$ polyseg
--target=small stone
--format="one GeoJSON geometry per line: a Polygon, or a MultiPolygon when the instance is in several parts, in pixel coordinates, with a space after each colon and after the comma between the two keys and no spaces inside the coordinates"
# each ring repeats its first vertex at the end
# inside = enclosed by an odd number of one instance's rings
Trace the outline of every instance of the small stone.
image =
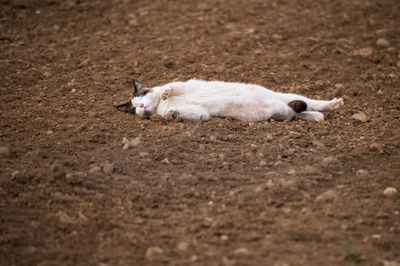
{"type": "Polygon", "coordinates": [[[215,136],[210,136],[210,141],[212,142],[216,142],[217,141],[217,137],[215,136]]]}
{"type": "Polygon", "coordinates": [[[65,212],[61,211],[60,211],[55,214],[55,215],[59,220],[62,223],[70,224],[74,223],[73,219],[67,214],[65,212]]]}
{"type": "Polygon", "coordinates": [[[164,252],[161,248],[157,247],[150,247],[146,250],[145,257],[149,259],[150,259],[158,256],[164,253],[164,252]]]}
{"type": "Polygon", "coordinates": [[[399,69],[400,67],[400,61],[398,61],[396,65],[399,69]]]}
{"type": "Polygon", "coordinates": [[[358,120],[362,122],[366,122],[367,121],[367,117],[365,113],[361,112],[356,114],[355,114],[350,117],[357,120],[358,120]]]}
{"type": "Polygon", "coordinates": [[[15,178],[19,176],[20,175],[20,171],[18,170],[16,170],[12,172],[11,175],[14,179],[15,178]]]}
{"type": "Polygon", "coordinates": [[[391,187],[387,187],[383,192],[384,195],[388,197],[391,197],[397,194],[398,192],[396,188],[391,187]]]}
{"type": "Polygon", "coordinates": [[[54,172],[58,170],[62,167],[62,165],[56,161],[56,162],[53,163],[50,167],[51,172],[54,172]]]}
{"type": "Polygon", "coordinates": [[[0,158],[6,158],[11,156],[11,152],[9,148],[7,147],[2,146],[4,147],[0,147],[0,158]]]}
{"type": "Polygon", "coordinates": [[[274,33],[276,34],[274,34],[270,37],[275,41],[282,40],[283,39],[282,35],[278,34],[274,33]]]}
{"type": "Polygon", "coordinates": [[[338,196],[337,193],[332,190],[328,190],[323,193],[317,196],[316,199],[317,202],[323,202],[334,201],[337,197],[338,196]]]}
{"type": "Polygon", "coordinates": [[[344,85],[340,83],[336,83],[338,84],[335,84],[335,88],[339,90],[342,90],[344,87],[344,85]]]}
{"type": "Polygon", "coordinates": [[[360,169],[356,172],[356,176],[359,177],[365,177],[369,175],[368,173],[369,172],[363,169],[360,169]]]}
{"type": "Polygon", "coordinates": [[[364,48],[357,50],[353,53],[354,55],[363,57],[367,57],[371,55],[372,55],[373,51],[374,50],[370,47],[365,47],[367,48],[364,48]]]}
{"type": "Polygon", "coordinates": [[[378,240],[381,239],[381,235],[377,234],[372,234],[371,236],[371,240],[372,239],[378,240]]]}
{"type": "Polygon", "coordinates": [[[293,169],[289,171],[288,174],[289,175],[296,175],[296,171],[293,169]]]}
{"type": "Polygon", "coordinates": [[[245,255],[249,253],[247,248],[243,247],[239,248],[233,251],[235,252],[232,252],[236,255],[245,255]]]}
{"type": "Polygon", "coordinates": [[[52,130],[49,130],[45,133],[48,135],[54,134],[53,133],[53,131],[52,130]]]}
{"type": "Polygon", "coordinates": [[[227,241],[228,240],[228,236],[224,235],[223,234],[220,238],[221,241],[227,241]]]}
{"type": "Polygon", "coordinates": [[[101,170],[102,169],[98,166],[94,166],[89,170],[89,174],[98,174],[101,170]]]}
{"type": "Polygon", "coordinates": [[[377,95],[383,95],[383,92],[380,88],[377,92],[377,95]]]}
{"type": "Polygon", "coordinates": [[[400,262],[396,261],[390,261],[384,260],[383,262],[383,266],[400,266],[400,262]]]}
{"type": "Polygon", "coordinates": [[[378,152],[379,154],[383,154],[383,148],[381,144],[376,143],[372,143],[370,146],[370,151],[374,152],[378,152]]]}
{"type": "Polygon", "coordinates": [[[122,141],[122,144],[124,144],[123,148],[121,149],[126,150],[132,147],[136,147],[140,142],[140,137],[137,137],[133,139],[129,139],[124,137],[122,141]]]}
{"type": "Polygon", "coordinates": [[[168,158],[164,158],[161,162],[165,164],[172,165],[172,164],[169,160],[168,158]]]}
{"type": "Polygon", "coordinates": [[[329,157],[325,157],[322,161],[321,164],[323,167],[327,167],[339,164],[339,160],[335,157],[331,156],[327,156],[329,157]]]}
{"type": "Polygon", "coordinates": [[[382,47],[386,47],[390,46],[390,45],[389,41],[383,38],[379,38],[376,43],[378,47],[379,46],[382,47]]]}
{"type": "Polygon", "coordinates": [[[150,153],[148,152],[139,152],[139,156],[144,157],[146,157],[150,155],[150,153]]]}
{"type": "Polygon", "coordinates": [[[114,169],[114,164],[112,163],[104,163],[103,168],[103,172],[108,175],[111,175],[113,173],[114,169]]]}
{"type": "Polygon", "coordinates": [[[180,242],[179,244],[178,242],[177,248],[179,251],[186,252],[188,250],[189,244],[186,242],[180,242]]]}
{"type": "Polygon", "coordinates": [[[220,65],[220,66],[216,68],[216,72],[219,73],[221,73],[225,71],[225,66],[224,65],[220,65]]]}
{"type": "Polygon", "coordinates": [[[77,91],[74,87],[72,90],[71,88],[71,93],[75,93],[77,91]]]}

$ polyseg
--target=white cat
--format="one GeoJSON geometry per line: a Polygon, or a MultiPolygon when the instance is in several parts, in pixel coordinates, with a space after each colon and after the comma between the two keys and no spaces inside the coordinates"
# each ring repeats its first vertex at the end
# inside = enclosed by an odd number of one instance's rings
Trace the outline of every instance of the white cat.
{"type": "Polygon", "coordinates": [[[189,80],[185,82],[175,82],[151,88],[146,88],[138,80],[133,80],[134,90],[132,98],[126,103],[116,106],[118,110],[141,116],[148,116],[152,114],[157,114],[168,119],[187,120],[208,120],[212,117],[231,117],[245,121],[261,121],[270,119],[283,120],[290,120],[297,117],[307,120],[320,122],[324,120],[324,116],[320,111],[327,111],[337,109],[343,105],[343,99],[341,98],[328,101],[311,99],[295,94],[275,92],[258,85],[229,82],[194,80],[189,80]]]}

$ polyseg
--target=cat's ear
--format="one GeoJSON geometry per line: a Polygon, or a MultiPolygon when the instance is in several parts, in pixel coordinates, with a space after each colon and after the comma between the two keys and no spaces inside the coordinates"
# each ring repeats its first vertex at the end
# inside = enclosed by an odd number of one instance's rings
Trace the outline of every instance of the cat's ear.
{"type": "Polygon", "coordinates": [[[126,103],[115,106],[116,109],[122,112],[131,112],[131,105],[132,105],[130,101],[126,102],[126,103]]]}
{"type": "Polygon", "coordinates": [[[133,96],[138,94],[143,91],[147,89],[138,81],[139,80],[133,79],[133,88],[134,86],[133,96]]]}

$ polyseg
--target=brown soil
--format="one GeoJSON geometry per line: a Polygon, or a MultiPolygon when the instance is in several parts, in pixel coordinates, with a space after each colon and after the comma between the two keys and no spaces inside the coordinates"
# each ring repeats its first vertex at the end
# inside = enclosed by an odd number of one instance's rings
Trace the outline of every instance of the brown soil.
{"type": "Polygon", "coordinates": [[[400,1],[290,0],[263,1],[259,0],[151,1],[110,1],[0,0],[0,116],[0,177],[0,265],[313,265],[399,265],[400,261],[400,194],[386,195],[382,192],[389,186],[400,190],[400,56],[400,1]],[[256,83],[276,90],[325,99],[341,96],[346,100],[343,108],[326,114],[326,121],[318,123],[304,121],[247,123],[230,119],[214,119],[208,122],[169,122],[159,118],[143,119],[118,112],[112,106],[126,101],[131,93],[131,77],[149,86],[193,78],[256,83]],[[123,137],[130,139],[139,138],[139,143],[123,151],[123,137]]]}

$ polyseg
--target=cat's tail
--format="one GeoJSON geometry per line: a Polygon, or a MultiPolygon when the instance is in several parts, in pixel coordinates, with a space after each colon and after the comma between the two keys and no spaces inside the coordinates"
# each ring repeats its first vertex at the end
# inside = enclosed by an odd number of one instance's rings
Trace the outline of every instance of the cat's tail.
{"type": "Polygon", "coordinates": [[[305,101],[301,100],[293,100],[288,103],[288,106],[292,108],[296,113],[299,113],[304,111],[307,110],[307,103],[305,101]]]}

